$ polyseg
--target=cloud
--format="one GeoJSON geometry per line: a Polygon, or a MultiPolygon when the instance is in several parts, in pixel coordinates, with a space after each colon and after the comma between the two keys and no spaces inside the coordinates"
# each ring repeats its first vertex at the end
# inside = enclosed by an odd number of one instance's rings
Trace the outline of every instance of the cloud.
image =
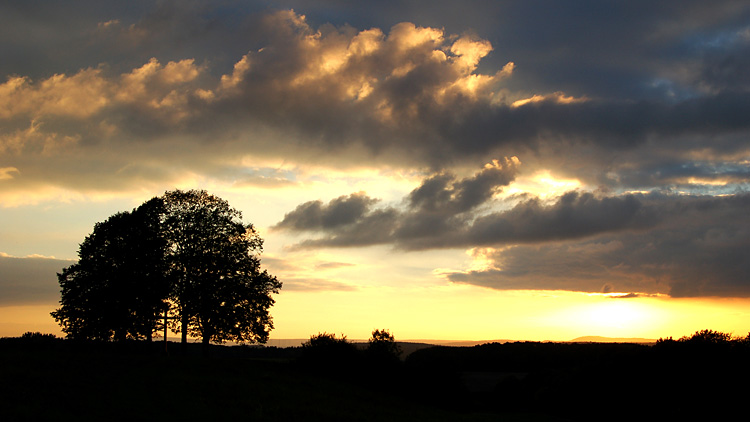
{"type": "Polygon", "coordinates": [[[457,181],[454,176],[444,173],[433,176],[424,181],[421,186],[411,192],[408,199],[410,208],[430,212],[442,212],[450,214],[459,214],[473,209],[489,200],[501,187],[509,185],[515,178],[520,162],[515,156],[502,161],[496,160],[485,165],[483,169],[472,177],[457,181]]]}
{"type": "Polygon", "coordinates": [[[326,230],[350,224],[362,218],[368,210],[377,200],[370,198],[363,193],[357,193],[347,196],[342,196],[330,201],[326,206],[320,201],[312,201],[300,205],[293,211],[285,215],[283,220],[274,226],[275,229],[282,229],[298,231],[313,230],[326,230]]]}
{"type": "Polygon", "coordinates": [[[523,200],[503,211],[485,207],[497,203],[487,194],[510,182],[511,178],[481,186],[485,169],[474,176],[459,180],[450,175],[440,174],[429,177],[406,197],[402,206],[374,207],[376,203],[362,194],[358,194],[368,205],[357,210],[345,224],[325,226],[319,222],[321,211],[332,209],[348,198],[341,197],[326,205],[315,201],[299,207],[277,225],[276,229],[320,235],[300,241],[295,247],[303,249],[365,246],[381,244],[407,250],[425,250],[451,248],[471,248],[480,267],[462,271],[444,271],[444,276],[450,281],[506,290],[514,289],[567,290],[590,292],[646,294],[666,294],[676,297],[714,296],[750,296],[749,273],[750,229],[746,214],[750,199],[747,194],[724,196],[677,195],[666,193],[608,195],[601,193],[570,191],[548,202],[535,198],[523,200]],[[467,191],[479,192],[477,201],[466,201],[467,191]]]}
{"type": "Polygon", "coordinates": [[[296,278],[292,277],[284,279],[284,291],[303,291],[307,292],[324,291],[355,291],[359,289],[356,286],[327,279],[317,278],[296,278]]]}
{"type": "Polygon", "coordinates": [[[316,258],[302,257],[296,257],[294,260],[270,257],[263,257],[263,265],[283,282],[283,291],[306,291],[310,292],[321,291],[353,291],[358,290],[357,285],[332,279],[330,275],[338,270],[356,266],[353,264],[340,262],[320,261],[316,258]],[[317,275],[314,277],[309,277],[313,273],[317,275]],[[323,275],[329,275],[325,278],[323,275]]]}
{"type": "Polygon", "coordinates": [[[88,195],[153,191],[185,184],[230,184],[235,187],[295,185],[295,175],[272,169],[270,161],[320,169],[383,168],[427,176],[400,202],[387,202],[361,192],[299,204],[275,228],[302,237],[296,248],[388,245],[405,251],[445,248],[488,248],[489,269],[456,270],[451,277],[500,289],[510,285],[602,291],[613,276],[617,292],[668,292],[674,296],[743,294],[741,250],[714,243],[746,231],[739,209],[750,184],[750,77],[748,62],[750,6],[733,1],[627,2],[602,7],[592,2],[573,7],[554,1],[470,3],[457,10],[451,2],[384,1],[369,5],[285,0],[270,10],[265,3],[131,2],[126,5],[81,1],[74,8],[46,1],[43,7],[0,4],[0,54],[0,201],[2,205],[88,195]],[[497,195],[519,178],[521,160],[525,175],[545,171],[558,178],[577,179],[580,190],[566,193],[524,194],[500,200],[497,195]],[[498,162],[467,177],[465,171],[495,157],[519,157],[498,162]],[[636,277],[617,272],[615,245],[636,277]],[[564,267],[584,281],[554,272],[564,267]],[[533,267],[534,256],[548,260],[533,267]]]}
{"type": "Polygon", "coordinates": [[[625,293],[623,294],[615,294],[607,296],[610,298],[617,299],[624,299],[637,298],[642,296],[642,295],[635,293],[625,293]]]}
{"type": "MultiPolygon", "coordinates": [[[[241,155],[335,166],[378,165],[428,167],[436,172],[454,165],[475,165],[494,156],[518,156],[530,168],[552,168],[588,183],[628,189],[663,166],[688,164],[695,153],[714,157],[715,179],[726,177],[721,161],[743,168],[732,173],[733,183],[747,183],[747,165],[734,160],[746,153],[750,96],[738,71],[714,70],[713,75],[727,74],[724,82],[697,75],[674,83],[695,85],[690,95],[640,98],[601,96],[596,89],[566,91],[564,84],[550,90],[546,81],[530,91],[526,72],[536,71],[518,46],[493,42],[476,32],[450,33],[438,27],[403,22],[384,27],[355,28],[347,25],[311,24],[307,16],[288,10],[250,14],[218,30],[229,16],[210,12],[211,8],[167,3],[135,17],[110,15],[90,22],[89,45],[111,41],[121,53],[110,55],[111,61],[34,77],[17,72],[0,85],[0,166],[18,168],[20,174],[1,188],[6,192],[22,189],[121,190],[145,181],[173,183],[188,171],[205,178],[218,177],[216,163],[241,155]],[[209,43],[225,43],[237,55],[216,57],[215,49],[197,41],[204,34],[209,43]],[[164,47],[150,47],[151,57],[132,51],[164,41],[164,47]],[[178,57],[165,46],[179,46],[185,55],[178,57]],[[584,148],[589,165],[576,165],[584,148]],[[75,172],[65,166],[68,161],[78,161],[75,172]],[[116,39],[101,39],[103,32],[116,34],[116,39]],[[186,51],[187,42],[196,40],[195,49],[186,51]],[[509,58],[498,63],[495,55],[509,58]]],[[[706,69],[747,48],[747,39],[737,27],[731,40],[700,49],[706,69]]],[[[692,13],[663,10],[678,22],[686,20],[699,29],[722,23],[728,13],[710,13],[714,21],[701,22],[693,4],[692,13]]],[[[649,35],[674,43],[674,36],[648,21],[649,35]]],[[[626,29],[589,23],[611,35],[626,29]]],[[[569,56],[556,54],[543,59],[557,58],[572,66],[569,56]]],[[[655,176],[651,181],[661,186],[673,181],[655,176]]],[[[645,43],[646,34],[639,34],[636,43],[645,43]]],[[[532,41],[514,38],[521,45],[532,41]]],[[[741,70],[741,63],[726,67],[741,70]]]]}
{"type": "Polygon", "coordinates": [[[38,256],[31,256],[22,258],[14,257],[0,252],[0,306],[37,304],[46,303],[54,303],[60,300],[60,290],[56,275],[65,267],[71,265],[75,261],[62,260],[38,256]]]}
{"type": "Polygon", "coordinates": [[[474,212],[490,201],[496,193],[513,181],[520,163],[516,157],[494,160],[473,176],[461,179],[452,174],[443,172],[429,176],[405,198],[405,210],[390,206],[374,209],[377,201],[362,193],[339,197],[324,205],[321,201],[313,201],[302,204],[283,218],[273,229],[294,232],[316,232],[325,234],[322,238],[305,240],[296,246],[300,248],[364,246],[391,243],[405,249],[424,249],[455,246],[446,243],[465,224],[475,216],[474,212]]]}
{"type": "Polygon", "coordinates": [[[314,267],[317,269],[324,269],[322,270],[330,269],[334,269],[350,267],[355,266],[355,264],[339,262],[325,262],[319,264],[314,267]]]}
{"type": "Polygon", "coordinates": [[[722,296],[750,297],[750,286],[746,275],[750,273],[748,249],[750,228],[746,216],[746,208],[750,203],[748,194],[736,197],[659,197],[650,199],[663,216],[658,224],[646,230],[616,234],[606,233],[587,239],[537,243],[485,249],[475,252],[486,267],[481,269],[446,273],[446,277],[453,282],[466,283],[498,289],[532,289],[569,290],[589,292],[613,292],[660,293],[678,297],[722,296]]]}
{"type": "Polygon", "coordinates": [[[658,222],[660,217],[652,207],[644,206],[642,199],[634,195],[624,195],[620,197],[597,197],[594,193],[571,191],[558,198],[556,202],[550,205],[545,205],[538,199],[531,199],[517,205],[508,211],[489,214],[478,218],[467,232],[467,241],[474,245],[493,245],[543,242],[553,240],[560,240],[582,238],[604,233],[611,233],[626,230],[642,230],[652,227],[658,222]]]}
{"type": "Polygon", "coordinates": [[[14,178],[13,172],[14,173],[18,173],[18,169],[14,167],[2,167],[4,168],[0,168],[0,180],[5,180],[14,178]]]}
{"type": "Polygon", "coordinates": [[[506,210],[493,211],[493,196],[515,179],[516,162],[508,158],[503,166],[496,162],[471,177],[458,180],[453,175],[442,173],[428,177],[405,198],[403,207],[372,207],[378,202],[361,193],[335,199],[325,206],[320,200],[304,203],[285,216],[273,229],[294,232],[310,232],[323,234],[322,238],[304,240],[297,246],[302,248],[358,246],[388,244],[399,248],[417,250],[507,245],[578,239],[609,233],[646,230],[654,227],[664,218],[660,209],[643,195],[604,196],[588,192],[569,191],[550,203],[545,203],[537,198],[527,199],[506,210]]]}

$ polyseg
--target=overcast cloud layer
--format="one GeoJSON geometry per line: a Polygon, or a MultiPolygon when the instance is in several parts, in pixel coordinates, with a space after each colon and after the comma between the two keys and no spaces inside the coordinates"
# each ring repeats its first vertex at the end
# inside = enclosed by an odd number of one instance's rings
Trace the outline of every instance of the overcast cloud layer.
{"type": "Polygon", "coordinates": [[[0,7],[0,206],[16,206],[54,199],[62,192],[122,194],[180,181],[188,174],[226,183],[277,186],[294,183],[293,176],[246,163],[268,160],[333,168],[393,168],[421,174],[421,184],[399,201],[385,202],[365,192],[340,192],[337,199],[300,198],[300,205],[279,218],[275,231],[301,236],[291,250],[385,245],[406,251],[440,249],[472,250],[485,267],[445,272],[447,280],[499,289],[556,289],[595,292],[661,293],[676,296],[750,296],[750,199],[750,5],[735,1],[595,2],[432,2],[388,1],[370,5],[331,1],[303,2],[168,2],[129,2],[127,7],[107,2],[34,2],[0,7]],[[512,189],[520,177],[543,172],[578,181],[578,189],[546,195],[512,189]]]}

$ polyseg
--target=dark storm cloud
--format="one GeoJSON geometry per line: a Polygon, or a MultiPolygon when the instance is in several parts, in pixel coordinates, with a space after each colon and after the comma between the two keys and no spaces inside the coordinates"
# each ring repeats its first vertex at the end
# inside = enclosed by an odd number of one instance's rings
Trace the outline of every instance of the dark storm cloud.
{"type": "Polygon", "coordinates": [[[297,248],[365,246],[392,243],[406,249],[427,249],[435,247],[450,247],[449,239],[456,235],[467,222],[475,216],[474,212],[490,201],[493,195],[512,182],[515,178],[518,162],[514,159],[506,159],[502,162],[496,160],[471,177],[459,179],[454,175],[446,173],[437,174],[427,178],[405,198],[405,209],[391,207],[373,208],[377,201],[361,193],[339,197],[324,205],[321,201],[311,201],[303,204],[285,215],[284,219],[272,228],[276,230],[284,230],[292,232],[315,232],[323,234],[322,238],[304,240],[297,248]]]}
{"type": "Polygon", "coordinates": [[[505,211],[490,212],[474,208],[489,201],[490,197],[468,209],[457,208],[462,190],[454,191],[444,188],[431,192],[429,205],[413,202],[415,196],[422,196],[437,179],[432,176],[410,194],[405,209],[387,208],[366,210],[359,218],[339,227],[323,227],[320,223],[320,207],[327,210],[342,198],[334,200],[326,207],[316,201],[303,204],[289,214],[274,228],[299,232],[307,231],[325,234],[323,238],[304,240],[299,247],[334,247],[391,244],[399,248],[425,250],[429,249],[511,245],[522,243],[542,243],[560,240],[572,240],[609,233],[641,231],[654,227],[662,220],[664,211],[641,195],[625,195],[621,197],[599,197],[591,193],[568,192],[549,205],[537,199],[526,200],[505,211]],[[434,201],[445,194],[455,197],[440,204],[434,201]]]}
{"type": "Polygon", "coordinates": [[[64,267],[71,265],[73,261],[39,257],[32,257],[18,258],[0,254],[0,302],[0,306],[37,304],[42,303],[54,303],[58,301],[60,288],[55,274],[62,271],[64,267]]]}
{"type": "Polygon", "coordinates": [[[412,201],[429,191],[431,200],[439,199],[447,190],[433,188],[431,184],[445,185],[437,176],[428,179],[407,197],[405,209],[371,209],[355,222],[335,229],[321,230],[320,225],[307,228],[324,236],[301,241],[296,247],[307,248],[364,246],[382,244],[402,249],[470,248],[492,265],[486,270],[446,273],[448,280],[498,289],[535,289],[614,293],[619,292],[634,292],[638,294],[668,294],[674,297],[721,296],[750,296],[750,221],[747,213],[750,208],[750,197],[746,194],[727,196],[691,196],[653,193],[646,195],[599,196],[591,193],[569,192],[548,205],[537,199],[525,200],[508,210],[481,214],[449,212],[445,207],[423,206],[426,202],[412,201]]]}
{"type": "Polygon", "coordinates": [[[489,200],[503,186],[507,186],[515,179],[518,163],[516,159],[507,159],[503,162],[496,161],[485,166],[485,168],[471,177],[456,181],[454,175],[443,173],[428,178],[417,188],[410,193],[408,197],[409,208],[429,212],[439,212],[449,214],[459,214],[473,209],[489,200]]]}
{"type": "Polygon", "coordinates": [[[259,46],[249,45],[259,35],[254,31],[258,14],[267,10],[265,2],[209,1],[167,1],[133,0],[126,3],[94,0],[79,0],[64,2],[38,0],[31,2],[4,2],[0,7],[0,38],[7,41],[0,44],[0,54],[4,59],[0,64],[0,75],[24,75],[36,79],[59,73],[71,74],[81,69],[98,66],[101,62],[118,72],[125,72],[146,62],[153,56],[165,62],[193,58],[214,63],[219,73],[230,70],[237,57],[259,46]]]}
{"type": "Polygon", "coordinates": [[[455,282],[475,284],[496,289],[536,289],[569,290],[589,292],[632,292],[669,294],[674,297],[731,296],[750,297],[750,283],[747,276],[750,272],[750,220],[746,217],[750,204],[750,196],[744,195],[737,197],[684,197],[680,198],[658,197],[652,199],[662,210],[664,219],[650,230],[622,233],[615,237],[609,233],[593,238],[577,241],[542,243],[534,245],[516,245],[505,248],[476,250],[493,264],[485,270],[449,273],[448,279],[455,282]]]}
{"type": "Polygon", "coordinates": [[[275,226],[275,228],[299,231],[308,230],[327,230],[350,224],[362,218],[377,201],[360,192],[346,196],[342,196],[330,201],[326,206],[320,201],[312,201],[299,205],[294,211],[287,213],[282,221],[275,226]]]}
{"type": "Polygon", "coordinates": [[[630,160],[621,156],[621,163],[613,164],[610,168],[618,168],[609,175],[602,172],[599,177],[599,184],[617,187],[626,187],[637,190],[651,189],[654,185],[690,193],[700,193],[713,192],[717,194],[731,194],[747,190],[750,179],[750,167],[747,163],[732,161],[719,157],[715,159],[705,156],[697,160],[686,160],[676,156],[662,155],[656,153],[650,157],[645,157],[639,161],[640,165],[629,165],[630,160]]]}
{"type": "MultiPolygon", "coordinates": [[[[724,53],[724,52],[710,54],[704,58],[704,64],[699,79],[700,83],[704,84],[711,89],[720,91],[731,90],[741,90],[745,91],[750,90],[750,78],[746,75],[750,74],[750,46],[746,45],[741,49],[724,53]]],[[[745,38],[750,38],[750,30],[747,30],[744,35],[745,38]]]]}
{"type": "Polygon", "coordinates": [[[651,227],[657,223],[659,218],[651,208],[644,205],[642,199],[634,195],[625,195],[621,197],[607,197],[599,198],[591,193],[581,193],[573,191],[562,195],[554,204],[545,205],[537,199],[528,200],[517,205],[508,211],[479,217],[472,224],[467,233],[467,243],[473,245],[494,245],[544,242],[552,240],[576,239],[603,233],[609,233],[627,230],[637,230],[651,227]]]}
{"type": "Polygon", "coordinates": [[[576,191],[566,193],[552,203],[545,203],[535,198],[523,201],[506,211],[490,211],[481,206],[491,204],[492,195],[514,180],[516,168],[511,160],[507,160],[504,166],[489,166],[474,176],[460,180],[449,174],[438,174],[427,178],[405,198],[404,208],[374,208],[376,202],[362,193],[335,199],[326,205],[319,201],[312,201],[301,205],[287,215],[275,228],[295,232],[315,232],[323,234],[322,238],[305,240],[298,247],[337,247],[391,244],[399,248],[410,249],[459,248],[482,246],[495,246],[577,239],[610,233],[647,230],[660,223],[665,212],[653,198],[640,195],[626,195],[611,197],[576,191]],[[331,224],[323,224],[324,220],[342,209],[349,209],[353,211],[344,213],[331,224]]]}

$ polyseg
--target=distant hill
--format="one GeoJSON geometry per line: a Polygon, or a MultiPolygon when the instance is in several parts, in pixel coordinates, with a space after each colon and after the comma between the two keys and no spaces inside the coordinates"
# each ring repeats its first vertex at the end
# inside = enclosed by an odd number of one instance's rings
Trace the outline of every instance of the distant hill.
{"type": "Polygon", "coordinates": [[[569,342],[578,343],[584,342],[599,343],[628,343],[649,344],[657,342],[655,339],[633,338],[614,338],[598,336],[582,336],[584,337],[579,337],[572,340],[569,342]]]}
{"type": "Polygon", "coordinates": [[[303,342],[309,341],[309,337],[304,339],[269,339],[265,346],[274,347],[284,348],[289,347],[297,347],[301,346],[303,342]]]}
{"type": "Polygon", "coordinates": [[[490,343],[502,343],[515,342],[519,340],[500,339],[490,340],[440,340],[422,339],[417,340],[404,340],[405,343],[422,344],[432,346],[466,347],[472,347],[478,345],[490,343]]]}
{"type": "MultiPolygon", "coordinates": [[[[467,347],[490,343],[511,343],[525,340],[496,339],[490,340],[464,340],[460,341],[452,340],[446,340],[417,339],[411,340],[397,341],[407,355],[415,350],[422,348],[434,346],[467,347]]],[[[615,338],[599,336],[583,336],[567,341],[571,343],[581,343],[585,342],[598,343],[627,343],[650,344],[655,343],[656,339],[634,338],[615,338]]],[[[310,338],[304,339],[271,339],[264,345],[268,346],[284,348],[289,347],[299,347],[310,338]]],[[[366,344],[368,340],[355,339],[348,340],[355,344],[362,343],[366,344]]]]}

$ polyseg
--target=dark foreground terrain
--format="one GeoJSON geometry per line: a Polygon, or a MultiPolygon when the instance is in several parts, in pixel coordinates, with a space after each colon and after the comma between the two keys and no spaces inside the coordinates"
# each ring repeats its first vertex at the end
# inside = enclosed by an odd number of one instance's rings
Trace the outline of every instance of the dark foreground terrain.
{"type": "Polygon", "coordinates": [[[506,343],[467,347],[436,347],[419,350],[400,361],[368,356],[360,352],[328,350],[312,354],[301,348],[214,347],[205,358],[195,344],[182,355],[178,344],[171,344],[167,355],[160,343],[74,343],[66,340],[45,338],[0,338],[0,421],[30,420],[221,420],[244,421],[533,421],[556,420],[664,420],[704,417],[717,421],[741,411],[745,415],[750,367],[748,348],[743,344],[692,344],[668,341],[654,345],[614,344],[506,343]]]}

